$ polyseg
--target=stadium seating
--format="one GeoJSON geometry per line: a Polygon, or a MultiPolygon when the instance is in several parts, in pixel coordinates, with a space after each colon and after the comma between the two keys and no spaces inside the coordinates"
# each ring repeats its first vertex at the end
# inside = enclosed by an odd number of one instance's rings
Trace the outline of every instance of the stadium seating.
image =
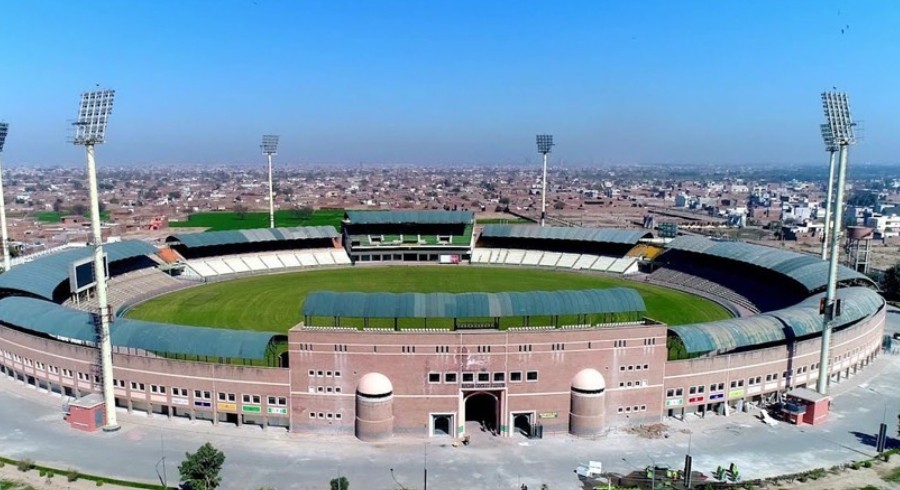
{"type": "Polygon", "coordinates": [[[525,250],[509,250],[505,263],[509,265],[520,265],[525,255],[525,250]]]}
{"type": "Polygon", "coordinates": [[[313,267],[319,265],[318,261],[316,260],[315,255],[311,252],[299,252],[295,254],[302,267],[313,267]]]}
{"type": "Polygon", "coordinates": [[[320,252],[315,252],[313,255],[319,265],[335,265],[334,259],[330,252],[331,251],[324,251],[320,252]]]}
{"type": "Polygon", "coordinates": [[[649,279],[653,282],[707,293],[726,300],[743,307],[757,314],[760,310],[752,301],[733,290],[714,282],[694,275],[668,268],[660,268],[649,275],[649,279]]]}
{"type": "Polygon", "coordinates": [[[602,256],[598,256],[597,260],[591,265],[591,270],[598,271],[606,272],[615,261],[615,259],[611,257],[602,256]]]}
{"type": "Polygon", "coordinates": [[[557,252],[545,252],[541,258],[538,265],[552,267],[556,265],[558,261],[562,254],[557,252]]]}
{"type": "MultiPolygon", "coordinates": [[[[139,301],[162,294],[174,291],[195,285],[195,282],[185,281],[173,277],[157,268],[153,267],[134,271],[111,277],[107,284],[107,291],[108,301],[114,310],[126,305],[133,304],[139,301]]],[[[96,296],[86,300],[82,300],[77,303],[70,299],[65,302],[66,306],[87,311],[95,311],[98,307],[98,301],[96,296]]]]}
{"type": "Polygon", "coordinates": [[[563,253],[556,264],[556,267],[563,268],[573,268],[580,256],[579,254],[563,253]]]}
{"type": "Polygon", "coordinates": [[[545,252],[541,251],[527,250],[522,261],[522,265],[532,265],[534,266],[539,264],[542,256],[545,252]]]}
{"type": "Polygon", "coordinates": [[[582,254],[576,261],[572,268],[578,270],[586,269],[590,269],[593,264],[597,259],[599,257],[592,255],[586,254],[582,254]]]}
{"type": "Polygon", "coordinates": [[[630,268],[635,265],[638,259],[635,257],[626,257],[622,258],[617,258],[610,266],[607,270],[608,272],[617,273],[621,274],[626,272],[630,268]]]}
{"type": "Polygon", "coordinates": [[[500,248],[478,248],[473,252],[471,262],[477,264],[523,265],[545,267],[553,267],[559,269],[590,270],[623,274],[635,272],[638,257],[618,257],[599,256],[591,254],[583,254],[500,248]]]}
{"type": "Polygon", "coordinates": [[[250,270],[255,272],[268,270],[268,267],[263,262],[260,257],[256,256],[245,256],[242,258],[244,263],[248,266],[250,270]]]}
{"type": "Polygon", "coordinates": [[[220,276],[261,273],[288,269],[309,268],[322,266],[347,265],[351,263],[349,256],[343,249],[322,249],[297,252],[283,252],[259,254],[247,254],[213,258],[193,259],[186,261],[188,268],[185,275],[208,279],[214,279],[220,276]]]}
{"type": "Polygon", "coordinates": [[[288,252],[286,253],[281,253],[277,254],[277,257],[282,264],[287,268],[292,268],[301,267],[300,263],[296,256],[292,253],[288,252]]]}
{"type": "Polygon", "coordinates": [[[251,270],[244,261],[239,257],[234,257],[224,258],[223,260],[233,272],[238,273],[248,272],[251,270]]]}

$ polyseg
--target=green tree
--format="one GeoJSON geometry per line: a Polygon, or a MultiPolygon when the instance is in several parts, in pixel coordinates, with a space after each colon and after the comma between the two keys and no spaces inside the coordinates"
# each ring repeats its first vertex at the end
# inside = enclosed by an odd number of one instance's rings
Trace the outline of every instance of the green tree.
{"type": "Polygon", "coordinates": [[[208,442],[203,445],[194,453],[186,453],[184,461],[180,464],[178,468],[180,475],[181,481],[186,489],[193,490],[212,490],[218,487],[221,482],[220,472],[225,459],[224,453],[215,448],[208,442]]]}
{"type": "Polygon", "coordinates": [[[895,300],[900,298],[900,262],[885,271],[881,277],[880,286],[885,296],[889,299],[895,300]]]}
{"type": "Polygon", "coordinates": [[[342,477],[332,479],[330,482],[330,490],[348,490],[349,486],[349,482],[346,477],[340,476],[342,477]]]}

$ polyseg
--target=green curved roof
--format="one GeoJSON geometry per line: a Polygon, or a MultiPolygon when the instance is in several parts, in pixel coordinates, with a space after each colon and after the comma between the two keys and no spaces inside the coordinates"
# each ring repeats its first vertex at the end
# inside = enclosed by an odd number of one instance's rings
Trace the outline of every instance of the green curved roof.
{"type": "MultiPolygon", "coordinates": [[[[770,247],[740,242],[712,240],[706,237],[692,236],[679,236],[668,244],[667,248],[723,258],[767,269],[776,272],[796,281],[810,292],[827,286],[828,262],[822,260],[818,257],[770,247]]],[[[844,266],[838,266],[838,281],[859,280],[873,284],[869,278],[844,266]]]]}
{"type": "MultiPolygon", "coordinates": [[[[87,246],[40,257],[12,268],[7,272],[0,274],[0,289],[15,290],[48,299],[53,299],[53,292],[58,286],[69,278],[71,263],[92,256],[93,248],[87,246]]],[[[153,245],[140,241],[122,241],[102,245],[110,264],[122,260],[155,253],[156,249],[153,245]]]]}
{"type": "Polygon", "coordinates": [[[210,232],[171,235],[166,238],[167,243],[179,243],[187,248],[196,247],[216,246],[249,243],[327,238],[336,238],[340,236],[332,226],[310,226],[308,227],[294,227],[259,229],[216,231],[210,232]]]}
{"type": "Polygon", "coordinates": [[[463,318],[586,314],[599,313],[640,312],[647,310],[643,300],[636,290],[627,288],[541,292],[461,293],[370,293],[348,292],[313,292],[308,295],[302,309],[302,315],[309,316],[372,318],[463,318]]]}
{"type": "MultiPolygon", "coordinates": [[[[820,299],[824,297],[824,292],[812,296],[794,306],[787,308],[753,316],[699,324],[682,325],[670,328],[669,332],[680,338],[689,354],[716,351],[729,351],[740,348],[775,342],[780,342],[822,332],[823,320],[819,312],[820,299]]],[[[837,290],[837,298],[842,299],[842,315],[835,320],[834,327],[836,328],[853,323],[876,313],[884,305],[884,299],[876,292],[866,287],[851,287],[837,290]]]]}
{"type": "Polygon", "coordinates": [[[524,238],[580,241],[636,245],[640,239],[653,236],[646,230],[606,228],[588,228],[527,225],[512,225],[490,224],[484,227],[481,236],[487,238],[524,238]]]}
{"type": "Polygon", "coordinates": [[[398,211],[376,210],[369,211],[363,210],[357,211],[347,210],[344,219],[352,225],[357,224],[471,224],[474,219],[474,211],[441,211],[437,210],[417,211],[398,211]]]}
{"type": "MultiPolygon", "coordinates": [[[[190,355],[250,359],[260,359],[265,358],[270,341],[280,334],[271,333],[185,326],[126,319],[117,319],[110,325],[110,338],[114,346],[134,348],[148,351],[190,355]]],[[[92,314],[64,307],[48,301],[25,297],[7,297],[0,300],[0,323],[60,338],[94,343],[96,338],[92,314]]]]}

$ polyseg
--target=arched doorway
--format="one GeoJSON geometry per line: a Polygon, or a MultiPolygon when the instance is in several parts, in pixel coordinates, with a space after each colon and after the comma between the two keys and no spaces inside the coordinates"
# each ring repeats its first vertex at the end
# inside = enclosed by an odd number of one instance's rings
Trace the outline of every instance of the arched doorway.
{"type": "Polygon", "coordinates": [[[513,421],[514,431],[528,438],[532,436],[532,423],[533,413],[516,413],[514,416],[513,421]]]}
{"type": "Polygon", "coordinates": [[[476,392],[467,396],[465,400],[465,418],[466,422],[477,422],[483,431],[489,432],[493,434],[497,434],[499,429],[499,408],[498,397],[496,394],[487,392],[476,392]]]}
{"type": "Polygon", "coordinates": [[[449,436],[453,434],[451,431],[453,415],[433,415],[433,430],[432,435],[437,437],[444,436],[449,436]]]}

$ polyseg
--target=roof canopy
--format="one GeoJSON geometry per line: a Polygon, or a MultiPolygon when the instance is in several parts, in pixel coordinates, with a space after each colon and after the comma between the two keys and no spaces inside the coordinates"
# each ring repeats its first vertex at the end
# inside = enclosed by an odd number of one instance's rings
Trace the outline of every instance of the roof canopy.
{"type": "Polygon", "coordinates": [[[469,318],[588,314],[598,313],[643,312],[646,308],[643,300],[636,290],[626,288],[612,288],[566,291],[539,292],[465,293],[460,294],[442,293],[398,293],[313,292],[308,295],[302,310],[304,316],[372,318],[469,318]]]}
{"type": "MultiPolygon", "coordinates": [[[[718,241],[704,237],[692,236],[676,237],[667,248],[723,258],[756,266],[776,272],[796,281],[810,292],[827,286],[828,263],[817,257],[769,247],[740,242],[718,241]]],[[[871,279],[844,266],[839,266],[838,280],[861,280],[871,284],[871,279]]]]}
{"type": "MultiPolygon", "coordinates": [[[[680,338],[688,353],[695,353],[715,351],[727,351],[750,346],[775,342],[780,342],[822,332],[823,320],[819,312],[819,304],[825,293],[814,295],[791,307],[753,316],[706,323],[685,325],[670,328],[669,331],[680,338]]],[[[863,287],[852,287],[837,290],[837,298],[843,300],[841,316],[835,318],[834,327],[837,328],[854,323],[875,313],[884,305],[884,300],[876,291],[863,287]]]]}
{"type": "Polygon", "coordinates": [[[564,240],[635,245],[643,238],[651,237],[653,235],[645,230],[602,228],[586,228],[527,225],[508,225],[490,224],[485,226],[481,236],[487,238],[532,238],[541,239],[564,240]]]}
{"type": "Polygon", "coordinates": [[[345,220],[352,224],[471,224],[474,219],[474,213],[469,211],[358,211],[347,210],[345,214],[345,220]]]}
{"type": "Polygon", "coordinates": [[[166,243],[173,243],[177,242],[186,247],[201,247],[279,241],[330,238],[336,238],[340,236],[332,226],[310,226],[308,227],[294,227],[259,229],[237,230],[217,231],[201,233],[181,234],[172,235],[166,238],[166,243]]]}
{"type": "MultiPolygon", "coordinates": [[[[118,319],[110,325],[110,338],[114,346],[140,349],[148,351],[190,355],[250,359],[260,359],[265,358],[270,341],[279,334],[272,333],[185,326],[126,319],[118,319]]],[[[0,322],[5,324],[67,340],[73,340],[92,343],[96,341],[96,337],[92,314],[64,307],[48,301],[24,297],[7,297],[0,300],[0,322]]]]}
{"type": "MultiPolygon", "coordinates": [[[[94,247],[87,246],[40,257],[12,268],[0,276],[0,289],[15,290],[48,299],[53,299],[53,292],[58,286],[69,278],[71,264],[75,261],[91,257],[94,247]]],[[[140,241],[122,241],[102,245],[110,264],[122,260],[155,253],[157,248],[148,243],[140,241]]]]}

